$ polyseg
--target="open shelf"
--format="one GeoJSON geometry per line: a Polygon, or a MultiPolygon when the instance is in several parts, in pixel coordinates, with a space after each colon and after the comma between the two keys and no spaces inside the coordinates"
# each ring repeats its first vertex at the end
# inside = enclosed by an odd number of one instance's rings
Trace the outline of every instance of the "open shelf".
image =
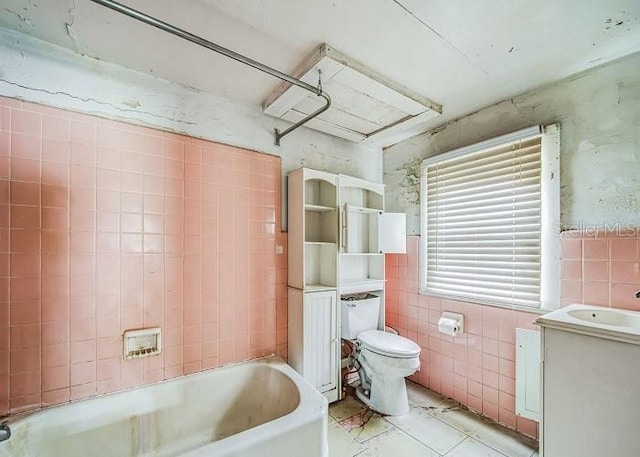
{"type": "Polygon", "coordinates": [[[319,212],[330,212],[336,210],[335,206],[313,205],[315,204],[305,204],[305,207],[304,207],[306,211],[319,212]]]}
{"type": "Polygon", "coordinates": [[[308,292],[330,291],[332,291],[336,290],[336,286],[329,286],[322,284],[306,284],[305,287],[305,291],[308,292]]]}
{"type": "Polygon", "coordinates": [[[380,253],[377,236],[378,222],[381,213],[377,210],[366,209],[361,207],[354,207],[348,204],[345,204],[341,213],[342,236],[343,238],[341,252],[348,253],[380,253]]]}
{"type": "Polygon", "coordinates": [[[332,183],[324,179],[316,178],[309,178],[304,181],[304,242],[327,243],[338,243],[338,237],[337,228],[338,224],[338,213],[336,203],[336,186],[332,183]]]}
{"type": "Polygon", "coordinates": [[[341,286],[345,286],[357,284],[373,284],[384,283],[385,281],[384,279],[370,278],[357,278],[359,279],[342,280],[341,282],[341,286]]]}
{"type": "Polygon", "coordinates": [[[339,268],[340,276],[339,281],[341,292],[346,289],[373,290],[384,288],[384,261],[385,263],[384,255],[359,255],[341,254],[339,257],[339,268]]]}
{"type": "Polygon", "coordinates": [[[337,211],[305,211],[304,220],[305,218],[305,235],[304,242],[316,242],[337,243],[338,239],[337,227],[338,225],[337,211]]]}
{"type": "Polygon", "coordinates": [[[345,186],[340,188],[340,204],[342,205],[346,203],[350,206],[375,211],[384,211],[384,204],[383,187],[377,192],[373,190],[360,187],[345,186]]]}
{"type": "Polygon", "coordinates": [[[362,279],[358,280],[342,281],[340,287],[339,293],[342,295],[345,294],[350,294],[363,292],[367,292],[380,291],[384,290],[385,280],[381,279],[362,279]]]}
{"type": "Polygon", "coordinates": [[[323,179],[308,179],[304,181],[305,191],[305,198],[304,202],[305,206],[322,207],[328,207],[335,208],[336,202],[336,186],[333,184],[323,179]]]}
{"type": "Polygon", "coordinates": [[[358,213],[380,213],[381,211],[380,209],[374,208],[363,207],[351,205],[349,205],[347,203],[347,207],[348,211],[358,213]]]}
{"type": "Polygon", "coordinates": [[[385,254],[381,253],[340,253],[340,256],[356,256],[360,257],[365,256],[382,256],[385,254]]]}
{"type": "Polygon", "coordinates": [[[321,286],[325,288],[335,288],[337,284],[336,257],[337,249],[336,243],[318,242],[305,242],[304,251],[304,267],[305,271],[304,286],[305,290],[312,286],[316,287],[321,286]]]}

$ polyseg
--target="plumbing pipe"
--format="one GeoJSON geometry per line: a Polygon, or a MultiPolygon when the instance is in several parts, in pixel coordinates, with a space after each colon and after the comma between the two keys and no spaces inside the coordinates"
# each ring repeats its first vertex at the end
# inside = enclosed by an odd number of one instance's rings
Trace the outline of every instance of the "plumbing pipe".
{"type": "Polygon", "coordinates": [[[275,144],[279,146],[282,138],[307,122],[316,117],[328,109],[331,104],[331,97],[319,87],[315,87],[298,79],[238,53],[165,22],[122,4],[112,0],[90,0],[96,3],[120,13],[169,33],[206,48],[261,71],[299,87],[325,99],[325,105],[288,128],[281,132],[277,128],[274,129],[275,135],[275,144]]]}
{"type": "Polygon", "coordinates": [[[6,424],[8,423],[3,423],[1,424],[0,425],[0,442],[8,440],[11,436],[11,432],[10,427],[6,424]]]}

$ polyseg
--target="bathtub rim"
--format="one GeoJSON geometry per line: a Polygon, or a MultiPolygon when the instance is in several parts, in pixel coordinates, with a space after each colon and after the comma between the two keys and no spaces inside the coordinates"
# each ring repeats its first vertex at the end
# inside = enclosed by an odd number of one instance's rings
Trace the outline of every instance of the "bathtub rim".
{"type": "Polygon", "coordinates": [[[299,393],[299,402],[295,409],[284,415],[272,420],[242,431],[238,433],[191,450],[182,455],[186,457],[202,457],[210,455],[211,451],[218,447],[224,446],[226,451],[237,449],[242,450],[245,438],[249,436],[254,437],[254,441],[263,442],[273,438],[272,430],[291,429],[293,424],[297,428],[319,421],[323,422],[323,455],[328,456],[327,442],[328,428],[328,399],[316,389],[290,366],[279,355],[272,355],[252,360],[275,365],[274,367],[285,374],[295,385],[299,393]],[[288,428],[286,424],[292,424],[288,428]]]}
{"type": "MultiPolygon", "coordinates": [[[[316,394],[326,401],[324,405],[328,405],[325,397],[320,393],[277,354],[271,354],[248,360],[222,365],[205,370],[149,383],[119,390],[95,395],[89,397],[71,400],[62,404],[51,405],[6,416],[0,416],[0,421],[9,426],[27,419],[31,416],[43,414],[52,410],[100,398],[106,398],[147,388],[157,385],[204,375],[216,370],[225,370],[252,364],[263,364],[271,367],[285,374],[294,384],[298,390],[299,398],[298,405],[288,413],[264,424],[259,425],[247,430],[253,430],[297,413],[301,414],[309,409],[314,410],[317,406],[308,405],[302,400],[308,398],[317,398],[316,394]]],[[[224,439],[229,439],[245,432],[245,430],[224,439]]]]}

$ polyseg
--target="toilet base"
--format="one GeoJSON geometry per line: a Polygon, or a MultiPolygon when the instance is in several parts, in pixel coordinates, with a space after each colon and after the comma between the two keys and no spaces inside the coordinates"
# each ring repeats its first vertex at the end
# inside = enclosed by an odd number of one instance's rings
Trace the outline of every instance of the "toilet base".
{"type": "Polygon", "coordinates": [[[400,378],[386,379],[384,384],[373,381],[368,398],[361,386],[356,388],[356,396],[371,409],[382,414],[392,416],[408,414],[409,410],[409,406],[405,378],[400,378]]]}

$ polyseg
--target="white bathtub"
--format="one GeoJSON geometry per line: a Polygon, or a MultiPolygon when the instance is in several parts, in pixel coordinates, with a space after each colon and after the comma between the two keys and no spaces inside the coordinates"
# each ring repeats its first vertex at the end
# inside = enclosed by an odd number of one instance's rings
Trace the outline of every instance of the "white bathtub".
{"type": "Polygon", "coordinates": [[[127,457],[140,456],[167,457],[171,456],[260,457],[327,457],[327,400],[278,357],[273,356],[254,361],[233,365],[125,391],[10,417],[8,421],[12,434],[10,439],[0,444],[0,456],[15,457],[127,457]]]}

